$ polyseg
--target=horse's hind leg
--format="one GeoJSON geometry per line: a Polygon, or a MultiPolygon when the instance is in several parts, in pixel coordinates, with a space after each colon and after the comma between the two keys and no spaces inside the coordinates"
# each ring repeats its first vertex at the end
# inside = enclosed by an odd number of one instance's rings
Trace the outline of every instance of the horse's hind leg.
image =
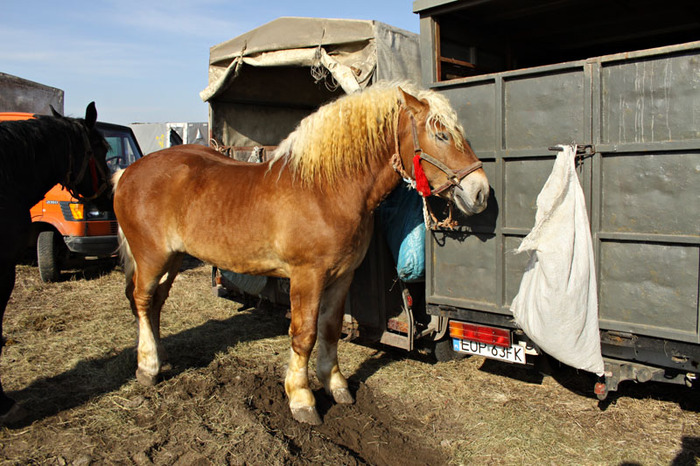
{"type": "Polygon", "coordinates": [[[325,290],[322,298],[318,326],[318,355],[316,372],[319,380],[324,386],[326,392],[333,397],[337,403],[350,404],[354,402],[353,397],[348,389],[347,381],[339,369],[337,354],[337,347],[341,334],[345,300],[353,277],[352,272],[336,281],[325,290]]]}
{"type": "Polygon", "coordinates": [[[322,278],[314,271],[303,270],[292,273],[290,283],[291,321],[289,332],[291,339],[291,346],[290,359],[285,382],[285,390],[289,398],[289,404],[293,416],[297,421],[317,425],[321,424],[321,420],[315,408],[315,400],[308,383],[308,365],[309,357],[316,341],[318,316],[321,292],[323,288],[322,278]]]}
{"type": "Polygon", "coordinates": [[[153,331],[157,346],[158,355],[161,362],[161,370],[166,369],[165,366],[167,358],[166,353],[162,345],[160,335],[160,320],[162,308],[168,296],[174,280],[179,272],[184,259],[184,253],[172,256],[168,264],[166,274],[162,277],[153,297],[150,317],[151,323],[151,327],[153,331]]]}
{"type": "Polygon", "coordinates": [[[171,267],[175,261],[179,263],[174,256],[163,257],[160,261],[150,256],[148,261],[144,260],[139,261],[138,256],[134,254],[136,265],[132,280],[132,285],[127,284],[127,293],[138,322],[138,342],[137,351],[138,367],[136,373],[137,380],[144,385],[155,385],[162,364],[159,337],[160,311],[177,272],[171,273],[171,267]]]}

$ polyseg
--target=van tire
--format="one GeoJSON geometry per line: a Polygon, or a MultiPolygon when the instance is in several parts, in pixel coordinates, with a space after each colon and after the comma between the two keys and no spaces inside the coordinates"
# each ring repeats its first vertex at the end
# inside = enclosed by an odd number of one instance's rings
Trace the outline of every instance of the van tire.
{"type": "Polygon", "coordinates": [[[463,359],[463,358],[467,357],[467,354],[454,351],[453,346],[452,339],[448,337],[435,342],[433,350],[433,356],[437,362],[444,362],[463,359]]]}
{"type": "Polygon", "coordinates": [[[48,283],[57,282],[60,277],[60,257],[61,244],[59,244],[59,238],[54,230],[40,232],[37,239],[37,260],[41,281],[48,283]]]}

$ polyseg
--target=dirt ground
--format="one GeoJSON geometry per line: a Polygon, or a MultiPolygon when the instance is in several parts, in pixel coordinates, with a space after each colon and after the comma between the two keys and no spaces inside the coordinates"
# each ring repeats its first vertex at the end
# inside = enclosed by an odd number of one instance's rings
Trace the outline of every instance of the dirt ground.
{"type": "Polygon", "coordinates": [[[7,344],[0,363],[3,385],[29,412],[24,423],[0,429],[0,464],[133,464],[142,465],[273,464],[415,465],[440,464],[697,464],[700,459],[700,397],[697,390],[662,384],[624,384],[603,403],[592,395],[592,380],[585,374],[561,367],[547,377],[532,369],[476,358],[434,364],[428,356],[341,341],[339,352],[341,366],[358,401],[352,406],[335,405],[312,378],[323,424],[317,428],[296,423],[289,414],[282,382],[289,352],[288,323],[283,311],[243,309],[240,304],[212,296],[209,285],[210,267],[194,263],[179,276],[164,309],[162,331],[171,367],[155,387],[141,387],[135,380],[135,325],[123,293],[123,275],[119,267],[90,267],[84,272],[66,274],[60,283],[42,284],[35,266],[19,266],[17,284],[6,313],[4,334],[7,344]]]}

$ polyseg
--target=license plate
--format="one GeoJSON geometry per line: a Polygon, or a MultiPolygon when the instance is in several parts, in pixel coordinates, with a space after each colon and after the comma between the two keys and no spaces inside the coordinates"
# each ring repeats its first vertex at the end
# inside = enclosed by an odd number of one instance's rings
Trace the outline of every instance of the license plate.
{"type": "Polygon", "coordinates": [[[507,348],[483,343],[457,339],[453,339],[453,347],[454,351],[464,353],[483,356],[489,358],[501,360],[519,364],[526,364],[525,348],[518,345],[513,345],[507,348]]]}

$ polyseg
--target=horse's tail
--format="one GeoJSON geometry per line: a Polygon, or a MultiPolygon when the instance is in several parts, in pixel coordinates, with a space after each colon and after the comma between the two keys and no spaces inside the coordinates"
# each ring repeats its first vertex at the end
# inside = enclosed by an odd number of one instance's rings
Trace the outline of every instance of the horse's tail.
{"type": "MultiPolygon", "coordinates": [[[[135,264],[130,247],[121,227],[119,225],[118,232],[119,245],[118,250],[127,283],[131,283],[135,268],[135,264]]],[[[113,192],[116,194],[119,182],[125,170],[121,169],[116,171],[112,177],[113,192]]]]}
{"type": "Polygon", "coordinates": [[[118,250],[122,265],[124,271],[127,284],[131,282],[134,274],[135,268],[135,263],[130,248],[129,244],[125,236],[121,227],[119,227],[118,230],[119,246],[118,250]]]}
{"type": "Polygon", "coordinates": [[[122,176],[125,170],[123,169],[119,169],[112,175],[112,179],[113,193],[116,193],[118,183],[122,176]]]}

